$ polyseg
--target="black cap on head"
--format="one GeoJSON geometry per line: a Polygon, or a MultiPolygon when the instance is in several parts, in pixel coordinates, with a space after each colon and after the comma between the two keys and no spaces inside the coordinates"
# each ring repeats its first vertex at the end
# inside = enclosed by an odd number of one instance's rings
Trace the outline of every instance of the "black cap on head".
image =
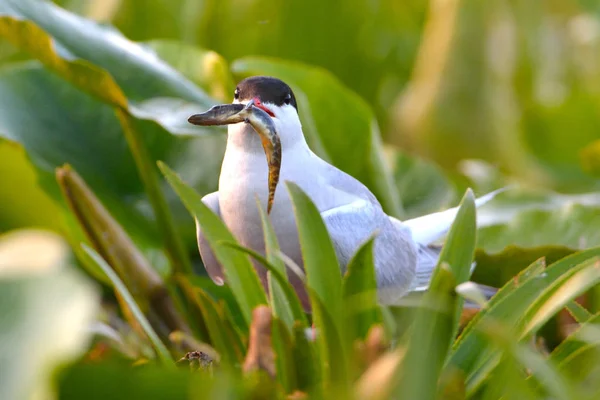
{"type": "Polygon", "coordinates": [[[255,76],[244,79],[240,82],[237,87],[234,95],[235,99],[244,100],[249,100],[255,97],[259,98],[261,102],[265,102],[281,106],[288,104],[293,106],[297,111],[297,103],[293,92],[287,84],[276,78],[265,76],[255,76]]]}

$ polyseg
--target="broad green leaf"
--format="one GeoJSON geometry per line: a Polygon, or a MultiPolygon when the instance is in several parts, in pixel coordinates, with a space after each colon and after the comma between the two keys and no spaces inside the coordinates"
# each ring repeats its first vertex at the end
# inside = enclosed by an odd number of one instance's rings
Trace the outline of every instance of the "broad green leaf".
{"type": "Polygon", "coordinates": [[[80,357],[87,347],[90,339],[89,325],[93,323],[100,299],[98,288],[67,262],[67,246],[60,237],[48,231],[10,231],[0,237],[0,327],[0,399],[29,399],[35,397],[53,397],[52,378],[57,367],[80,357]]]}
{"type": "Polygon", "coordinates": [[[219,101],[224,103],[228,103],[232,100],[235,87],[227,62],[218,54],[213,51],[203,49],[180,42],[172,40],[153,40],[144,43],[145,47],[152,49],[160,59],[166,62],[213,97],[219,101]]]}
{"type": "Polygon", "coordinates": [[[299,103],[298,107],[305,135],[310,147],[319,155],[364,183],[378,198],[389,214],[398,215],[401,211],[401,204],[389,168],[382,158],[382,145],[378,127],[370,108],[364,101],[325,70],[311,66],[274,59],[262,58],[245,58],[232,63],[232,72],[241,77],[256,75],[270,75],[280,78],[292,87],[299,103]]]}
{"type": "Polygon", "coordinates": [[[157,358],[167,367],[174,367],[174,362],[168,350],[162,342],[150,324],[123,282],[119,277],[100,255],[87,245],[83,244],[83,250],[87,253],[109,278],[113,285],[115,290],[123,299],[149,339],[156,353],[157,358]]]}
{"type": "Polygon", "coordinates": [[[218,243],[220,241],[237,242],[224,223],[203,203],[199,195],[182,181],[180,177],[160,161],[159,167],[169,182],[189,211],[197,220],[203,231],[217,259],[223,267],[228,285],[230,285],[234,294],[243,313],[247,324],[250,325],[252,309],[259,305],[267,303],[263,289],[257,274],[247,256],[243,254],[218,243]]]}
{"type": "Polygon", "coordinates": [[[451,269],[447,263],[443,262],[437,266],[429,288],[417,312],[408,340],[406,353],[398,370],[399,381],[396,390],[397,396],[404,398],[435,399],[437,388],[436,383],[440,376],[442,367],[447,356],[456,322],[456,310],[459,306],[457,295],[454,290],[456,282],[451,269]]]}
{"type": "Polygon", "coordinates": [[[585,147],[581,152],[581,162],[583,170],[592,175],[598,177],[600,176],[600,140],[596,140],[585,147]]]}
{"type": "MultiPolygon", "coordinates": [[[[54,169],[65,163],[73,165],[118,220],[122,222],[130,234],[145,248],[158,246],[157,233],[154,227],[135,206],[137,202],[144,207],[143,189],[117,120],[111,108],[100,103],[68,85],[52,74],[44,70],[35,62],[4,68],[0,73],[0,136],[22,145],[35,169],[40,186],[56,201],[62,198],[54,176],[54,169]]],[[[151,148],[161,151],[154,154],[166,157],[164,150],[170,146],[155,133],[148,131],[148,140],[156,142],[151,148]]]]}
{"type": "Polygon", "coordinates": [[[357,339],[364,340],[372,326],[377,324],[382,323],[383,319],[377,297],[377,286],[373,254],[373,249],[375,237],[371,237],[358,249],[348,265],[343,281],[344,310],[345,316],[345,329],[352,331],[349,338],[353,341],[357,339]]]}
{"type": "Polygon", "coordinates": [[[574,253],[576,250],[561,246],[520,247],[520,246],[509,245],[498,253],[488,253],[481,249],[477,249],[475,255],[476,267],[472,275],[471,280],[493,287],[501,287],[510,282],[514,277],[518,275],[530,265],[540,259],[544,259],[545,264],[551,264],[561,259],[574,253]]]}
{"type": "Polygon", "coordinates": [[[36,174],[22,146],[0,138],[0,175],[3,183],[0,187],[0,231],[7,231],[26,226],[33,226],[44,227],[58,232],[62,225],[60,218],[60,209],[45,192],[41,189],[36,181],[36,174]]]}
{"type": "Polygon", "coordinates": [[[510,190],[500,194],[478,212],[478,219],[483,227],[478,233],[478,244],[489,253],[495,253],[503,250],[506,246],[510,245],[528,248],[544,246],[563,246],[575,250],[600,245],[600,235],[593,227],[600,219],[600,193],[594,192],[568,195],[546,190],[533,190],[523,189],[510,190]]]}
{"type": "Polygon", "coordinates": [[[0,34],[16,46],[25,50],[68,81],[108,103],[145,119],[152,119],[175,133],[197,133],[203,131],[172,117],[178,115],[180,120],[186,121],[194,104],[207,108],[215,102],[196,86],[141,45],[129,41],[113,28],[83,18],[68,12],[45,0],[6,0],[0,6],[0,34]]]}
{"type": "MultiPolygon", "coordinates": [[[[166,275],[169,269],[167,261],[161,248],[162,244],[142,183],[122,132],[122,128],[112,109],[70,85],[44,69],[35,61],[3,68],[0,74],[0,136],[22,145],[35,171],[40,186],[56,203],[64,204],[54,177],[54,169],[65,163],[72,165],[82,176],[115,218],[125,229],[161,274],[166,275]]],[[[203,193],[216,188],[224,140],[218,137],[187,140],[172,137],[155,124],[147,122],[140,127],[144,134],[144,142],[153,159],[164,159],[185,172],[184,177],[203,193]],[[203,168],[197,168],[198,158],[203,160],[203,168]]],[[[180,232],[190,247],[196,247],[194,229],[189,224],[189,215],[174,194],[169,190],[166,194],[180,232]]],[[[80,237],[70,238],[73,243],[79,243],[80,237]]],[[[73,236],[74,231],[69,228],[68,233],[73,236]]]]}
{"type": "Polygon", "coordinates": [[[394,151],[392,156],[394,176],[397,188],[405,213],[405,219],[421,216],[430,213],[440,211],[443,209],[452,207],[458,199],[456,193],[440,167],[437,166],[433,163],[420,158],[409,155],[399,151],[394,151]]]}
{"type": "MultiPolygon", "coordinates": [[[[274,315],[282,320],[291,331],[295,318],[294,314],[297,316],[298,312],[291,309],[301,305],[299,304],[291,303],[287,300],[284,292],[286,284],[274,279],[272,273],[268,271],[268,281],[270,300],[274,315]]],[[[277,238],[275,232],[268,215],[263,208],[258,198],[256,202],[260,214],[264,238],[266,256],[269,263],[272,267],[276,268],[279,274],[283,277],[288,278],[285,264],[277,255],[280,250],[277,238]]],[[[303,313],[300,308],[300,313],[303,313]]]]}

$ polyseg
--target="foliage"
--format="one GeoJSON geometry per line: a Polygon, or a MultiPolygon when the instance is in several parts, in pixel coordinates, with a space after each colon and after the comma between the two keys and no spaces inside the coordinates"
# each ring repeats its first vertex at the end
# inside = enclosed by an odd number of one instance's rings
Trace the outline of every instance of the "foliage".
{"type": "Polygon", "coordinates": [[[600,217],[598,169],[598,55],[600,23],[589,2],[568,1],[569,5],[496,0],[491,2],[359,1],[350,9],[312,0],[299,2],[161,0],[150,2],[135,0],[90,1],[0,0],[0,231],[0,296],[0,370],[0,398],[260,398],[523,398],[594,398],[600,391],[600,289],[600,236],[595,228],[600,217]],[[305,267],[304,283],[312,311],[306,314],[289,280],[268,215],[261,208],[266,247],[264,256],[240,245],[224,223],[201,202],[201,196],[216,189],[225,143],[224,130],[188,125],[187,116],[228,100],[237,80],[257,73],[279,76],[294,88],[307,141],[317,154],[360,180],[376,195],[388,213],[403,218],[415,217],[460,203],[460,210],[446,239],[429,290],[390,308],[377,303],[371,239],[358,248],[346,271],[340,273],[332,243],[312,200],[294,183],[280,185],[292,198],[305,267]],[[204,275],[195,240],[193,220],[198,221],[224,270],[227,285],[217,286],[204,275]],[[515,183],[521,183],[476,212],[473,195],[515,183]],[[482,299],[472,281],[501,288],[474,313],[464,300],[482,299]],[[268,270],[268,293],[262,287],[251,261],[259,262],[268,270]]]}

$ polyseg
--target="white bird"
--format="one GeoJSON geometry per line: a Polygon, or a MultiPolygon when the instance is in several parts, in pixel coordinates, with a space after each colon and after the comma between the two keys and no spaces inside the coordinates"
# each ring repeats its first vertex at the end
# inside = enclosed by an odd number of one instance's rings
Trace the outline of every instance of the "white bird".
{"type": "MultiPolygon", "coordinates": [[[[342,271],[361,244],[377,231],[374,248],[374,255],[379,301],[383,304],[394,304],[409,291],[426,289],[439,255],[439,248],[430,245],[448,232],[457,212],[457,208],[402,222],[386,214],[375,196],[359,181],[318,157],[308,146],[303,133],[294,93],[288,85],[276,78],[260,76],[242,80],[235,90],[233,103],[245,104],[251,100],[271,116],[281,141],[282,155],[280,182],[291,181],[298,185],[311,199],[318,209],[331,237],[342,271]]],[[[264,243],[261,221],[256,202],[257,197],[265,209],[267,202],[267,163],[260,139],[250,124],[239,123],[228,126],[228,138],[217,191],[203,197],[203,202],[220,217],[242,245],[264,254],[264,243]]],[[[270,216],[282,252],[302,268],[303,263],[292,204],[287,190],[281,185],[276,192],[270,216]]],[[[198,246],[206,270],[215,283],[221,285],[225,282],[222,269],[203,235],[201,227],[197,225],[198,246]]],[[[305,305],[309,302],[297,274],[287,273],[305,305]]],[[[254,263],[262,282],[266,286],[266,269],[254,263]]],[[[477,200],[476,204],[480,206],[495,196],[495,191],[477,200]]]]}

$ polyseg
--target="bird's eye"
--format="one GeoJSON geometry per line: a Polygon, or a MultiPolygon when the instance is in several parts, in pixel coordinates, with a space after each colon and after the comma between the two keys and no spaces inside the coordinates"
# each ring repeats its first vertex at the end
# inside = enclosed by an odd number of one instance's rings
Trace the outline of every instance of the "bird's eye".
{"type": "Polygon", "coordinates": [[[238,100],[239,98],[239,90],[237,87],[234,92],[234,99],[238,100]]]}
{"type": "Polygon", "coordinates": [[[291,103],[291,94],[289,93],[287,94],[286,95],[284,99],[284,103],[288,105],[291,103]]]}

